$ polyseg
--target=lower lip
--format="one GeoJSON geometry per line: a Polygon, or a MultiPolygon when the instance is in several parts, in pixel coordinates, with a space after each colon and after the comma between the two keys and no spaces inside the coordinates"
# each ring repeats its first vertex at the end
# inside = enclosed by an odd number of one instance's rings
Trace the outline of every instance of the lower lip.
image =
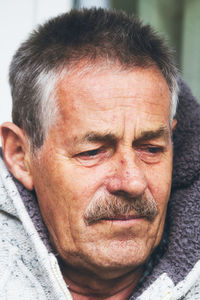
{"type": "Polygon", "coordinates": [[[146,219],[143,217],[137,217],[133,218],[119,219],[105,219],[101,220],[104,222],[108,222],[113,224],[114,225],[126,226],[127,225],[132,225],[142,222],[140,221],[144,221],[146,219]]]}

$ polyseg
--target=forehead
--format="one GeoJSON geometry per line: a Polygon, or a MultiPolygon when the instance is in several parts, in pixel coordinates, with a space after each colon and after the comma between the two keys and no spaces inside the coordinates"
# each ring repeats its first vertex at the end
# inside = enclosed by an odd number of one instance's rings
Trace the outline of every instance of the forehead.
{"type": "Polygon", "coordinates": [[[157,125],[159,126],[169,122],[170,106],[170,94],[168,86],[165,79],[157,67],[153,66],[145,69],[137,67],[133,70],[123,71],[118,68],[99,69],[87,70],[80,70],[65,75],[63,79],[58,83],[57,92],[58,104],[62,121],[67,123],[67,119],[79,127],[79,121],[91,122],[95,121],[90,125],[98,127],[107,121],[107,126],[116,120],[120,121],[121,118],[132,120],[134,122],[140,119],[145,120],[146,126],[152,126],[152,123],[162,123],[157,125]]]}

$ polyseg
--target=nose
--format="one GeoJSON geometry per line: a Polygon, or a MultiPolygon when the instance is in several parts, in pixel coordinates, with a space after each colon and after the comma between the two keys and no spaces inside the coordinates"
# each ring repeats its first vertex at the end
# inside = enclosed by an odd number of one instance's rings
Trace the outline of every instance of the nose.
{"type": "Polygon", "coordinates": [[[116,154],[113,160],[112,165],[112,169],[110,175],[106,178],[105,182],[106,188],[110,194],[126,194],[131,197],[135,197],[140,196],[144,193],[147,187],[147,183],[144,171],[139,160],[135,154],[134,155],[133,149],[128,150],[128,151],[116,154]]]}

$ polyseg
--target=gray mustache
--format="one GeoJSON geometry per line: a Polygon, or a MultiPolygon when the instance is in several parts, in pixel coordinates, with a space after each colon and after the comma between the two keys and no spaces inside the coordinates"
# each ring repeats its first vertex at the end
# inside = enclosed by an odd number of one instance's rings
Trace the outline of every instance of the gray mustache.
{"type": "Polygon", "coordinates": [[[92,200],[86,210],[84,216],[85,223],[88,225],[95,223],[103,219],[114,219],[118,217],[128,216],[130,214],[136,217],[145,217],[152,222],[158,213],[157,205],[153,197],[150,192],[145,194],[138,197],[131,197],[124,194],[120,195],[107,195],[97,197],[92,200]]]}

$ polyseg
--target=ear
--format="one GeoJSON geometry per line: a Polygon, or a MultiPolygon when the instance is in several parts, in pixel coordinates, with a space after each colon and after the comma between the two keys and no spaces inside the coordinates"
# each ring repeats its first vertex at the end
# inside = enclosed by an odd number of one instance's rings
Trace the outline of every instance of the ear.
{"type": "Polygon", "coordinates": [[[175,118],[172,123],[172,131],[173,133],[175,129],[177,124],[177,120],[175,118]]]}
{"type": "Polygon", "coordinates": [[[2,124],[1,128],[2,146],[4,161],[7,167],[14,177],[23,184],[25,188],[29,190],[33,190],[33,180],[32,176],[30,172],[30,155],[29,146],[27,138],[24,133],[24,131],[14,124],[15,123],[7,122],[2,124]]]}

